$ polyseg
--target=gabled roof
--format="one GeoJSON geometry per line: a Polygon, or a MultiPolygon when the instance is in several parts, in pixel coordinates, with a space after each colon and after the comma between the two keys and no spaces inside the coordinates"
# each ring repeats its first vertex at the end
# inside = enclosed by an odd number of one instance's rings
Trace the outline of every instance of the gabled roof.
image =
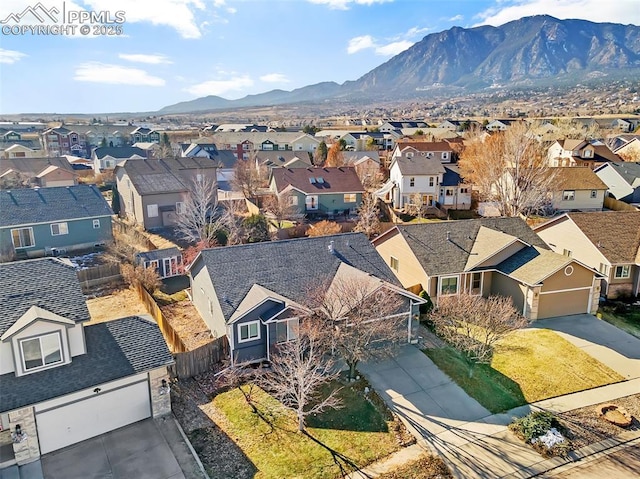
{"type": "Polygon", "coordinates": [[[309,290],[332,279],[343,263],[373,275],[396,286],[401,286],[387,265],[373,247],[365,235],[357,233],[316,237],[215,248],[203,250],[196,261],[203,261],[206,267],[226,321],[230,319],[245,297],[255,284],[300,304],[304,304],[309,290]],[[333,244],[333,254],[328,248],[333,244]]]}
{"type": "Polygon", "coordinates": [[[572,139],[566,138],[568,139],[561,139],[556,142],[565,150],[570,151],[579,150],[589,145],[590,144],[586,140],[578,139],[572,139]]]}
{"type": "Polygon", "coordinates": [[[5,227],[19,225],[26,225],[95,217],[111,216],[113,212],[95,185],[73,185],[75,186],[6,190],[0,190],[0,227],[5,227]]]}
{"type": "Polygon", "coordinates": [[[182,192],[189,191],[190,187],[187,175],[195,170],[201,170],[216,169],[216,163],[206,158],[177,158],[179,159],[135,160],[128,160],[121,166],[116,167],[124,169],[139,195],[182,192]]]}
{"type": "Polygon", "coordinates": [[[307,168],[312,166],[308,152],[304,151],[257,151],[255,154],[256,160],[260,163],[270,167],[283,167],[291,164],[296,168],[302,166],[294,166],[305,164],[307,168]]]}
{"type": "Polygon", "coordinates": [[[609,162],[595,169],[596,173],[597,172],[605,168],[611,168],[616,171],[625,182],[634,188],[640,186],[640,163],[636,162],[609,162]]]}
{"type": "Polygon", "coordinates": [[[354,167],[326,167],[322,168],[316,167],[314,168],[273,168],[271,172],[272,177],[275,182],[277,192],[281,193],[290,186],[295,189],[307,194],[340,193],[355,193],[365,191],[354,167]]]}
{"type": "Polygon", "coordinates": [[[32,178],[36,177],[49,167],[54,166],[73,173],[73,168],[66,157],[52,157],[48,158],[18,158],[2,159],[0,162],[0,175],[9,170],[18,171],[32,178]]]}
{"type": "Polygon", "coordinates": [[[432,157],[417,156],[407,157],[403,156],[395,158],[391,167],[395,164],[397,164],[403,176],[436,175],[443,174],[445,173],[445,169],[440,160],[432,157]]]}
{"type": "MultiPolygon", "coordinates": [[[[604,211],[602,212],[574,213],[566,213],[567,217],[571,219],[590,241],[612,264],[627,263],[640,263],[639,253],[640,247],[640,211],[604,211]]],[[[538,228],[541,228],[547,224],[543,224],[538,228]]]]}
{"type": "Polygon", "coordinates": [[[558,167],[550,170],[555,176],[555,187],[561,190],[605,190],[609,187],[589,168],[585,167],[558,167]]]}
{"type": "Polygon", "coordinates": [[[41,308],[49,312],[75,322],[87,321],[91,318],[74,268],[56,257],[39,259],[5,263],[0,264],[0,302],[2,309],[0,316],[0,337],[34,306],[41,308]]]}
{"type": "Polygon", "coordinates": [[[88,353],[73,357],[71,363],[31,374],[18,377],[11,373],[0,376],[0,412],[4,412],[89,388],[125,377],[170,365],[174,362],[158,326],[149,320],[139,317],[129,317],[91,325],[83,328],[88,353]]]}
{"type": "Polygon", "coordinates": [[[107,156],[117,159],[128,159],[132,158],[137,155],[141,158],[147,158],[147,152],[141,148],[129,146],[123,146],[121,147],[99,147],[94,149],[93,153],[98,159],[102,159],[107,156]]]}
{"type": "Polygon", "coordinates": [[[420,152],[452,152],[452,147],[448,142],[444,141],[429,142],[425,141],[402,141],[397,143],[397,148],[401,151],[408,147],[414,148],[416,150],[420,152]]]}
{"type": "MultiPolygon", "coordinates": [[[[516,238],[526,244],[545,249],[549,249],[543,240],[536,235],[522,219],[514,217],[510,218],[488,218],[408,225],[399,225],[394,227],[404,238],[428,276],[434,276],[459,273],[465,270],[481,227],[491,229],[516,238]]],[[[384,239],[386,235],[395,230],[393,229],[373,240],[374,244],[384,239]]]]}
{"type": "Polygon", "coordinates": [[[457,186],[464,183],[459,171],[459,166],[455,164],[449,164],[443,165],[445,172],[443,178],[441,182],[441,186],[457,186]]]}
{"type": "Polygon", "coordinates": [[[499,264],[496,269],[509,276],[521,282],[531,286],[539,284],[551,274],[575,261],[571,258],[539,247],[528,247],[520,250],[499,264]]]}
{"type": "Polygon", "coordinates": [[[169,247],[171,248],[166,248],[136,253],[136,257],[144,261],[159,260],[164,258],[177,257],[181,257],[181,251],[176,247],[169,247]]]}

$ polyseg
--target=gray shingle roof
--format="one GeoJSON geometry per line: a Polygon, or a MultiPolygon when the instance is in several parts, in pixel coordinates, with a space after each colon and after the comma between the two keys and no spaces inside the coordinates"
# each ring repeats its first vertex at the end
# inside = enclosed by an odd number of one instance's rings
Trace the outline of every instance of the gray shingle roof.
{"type": "Polygon", "coordinates": [[[636,162],[624,162],[618,163],[612,162],[607,165],[612,168],[631,186],[640,178],[640,163],[636,162]]]}
{"type": "Polygon", "coordinates": [[[180,250],[175,247],[166,248],[153,250],[146,252],[141,252],[136,255],[138,258],[144,261],[158,260],[164,258],[177,257],[181,256],[180,250]]]}
{"type": "Polygon", "coordinates": [[[171,364],[173,359],[156,324],[139,317],[129,317],[84,327],[87,349],[87,353],[73,358],[70,364],[19,377],[11,373],[0,376],[0,412],[4,412],[64,395],[111,381],[171,364]]]}
{"type": "Polygon", "coordinates": [[[0,162],[0,175],[9,170],[19,171],[32,177],[36,176],[42,172],[50,166],[56,166],[64,170],[71,172],[73,172],[73,168],[66,157],[52,157],[48,158],[18,158],[2,159],[0,162]]]}
{"type": "Polygon", "coordinates": [[[117,168],[124,168],[139,195],[157,194],[179,192],[185,192],[189,190],[189,182],[187,175],[189,171],[211,169],[216,168],[216,163],[208,158],[192,158],[183,157],[176,159],[140,160],[127,160],[123,166],[117,168]]]}
{"type": "Polygon", "coordinates": [[[307,194],[338,193],[351,193],[364,192],[364,188],[354,168],[352,167],[326,167],[322,168],[316,167],[314,168],[273,168],[271,173],[275,181],[277,192],[281,192],[290,185],[295,188],[307,194]],[[317,182],[318,177],[323,179],[317,182]],[[313,183],[310,182],[313,177],[313,183]]]}
{"type": "Polygon", "coordinates": [[[397,225],[398,230],[402,234],[425,271],[430,276],[463,272],[481,226],[505,233],[516,237],[528,244],[544,249],[549,249],[542,239],[535,234],[521,218],[485,218],[481,219],[465,220],[409,225],[397,225]]]}
{"type": "Polygon", "coordinates": [[[2,314],[0,314],[0,335],[4,334],[17,320],[33,306],[37,306],[66,318],[77,322],[89,320],[90,316],[86,304],[76,273],[73,267],[56,258],[38,259],[0,264],[0,305],[2,305],[2,314]]]}
{"type": "Polygon", "coordinates": [[[257,284],[294,301],[304,304],[306,294],[311,288],[331,279],[343,262],[397,286],[401,285],[366,237],[360,233],[347,234],[259,243],[202,250],[201,256],[210,276],[225,318],[229,319],[253,285],[257,284]],[[329,252],[328,245],[333,241],[334,253],[329,252]]]}
{"type": "Polygon", "coordinates": [[[395,159],[393,163],[397,163],[400,170],[403,175],[436,175],[445,173],[444,167],[439,160],[432,157],[425,157],[417,155],[409,158],[403,156],[395,159]]]}
{"type": "Polygon", "coordinates": [[[111,216],[113,212],[95,185],[76,185],[65,187],[53,187],[30,189],[0,190],[0,227],[44,223],[94,217],[111,216]]]}
{"type": "Polygon", "coordinates": [[[110,156],[117,159],[126,159],[131,158],[135,155],[139,155],[142,159],[147,157],[147,152],[141,148],[128,146],[124,146],[120,147],[99,147],[94,149],[93,153],[99,160],[107,156],[110,156]]]}

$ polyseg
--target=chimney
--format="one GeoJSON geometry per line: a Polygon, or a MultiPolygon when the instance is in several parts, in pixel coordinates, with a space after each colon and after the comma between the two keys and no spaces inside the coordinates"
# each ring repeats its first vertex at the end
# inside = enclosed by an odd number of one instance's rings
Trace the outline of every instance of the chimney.
{"type": "Polygon", "coordinates": [[[334,240],[331,240],[328,246],[328,250],[330,254],[334,254],[334,240]]]}

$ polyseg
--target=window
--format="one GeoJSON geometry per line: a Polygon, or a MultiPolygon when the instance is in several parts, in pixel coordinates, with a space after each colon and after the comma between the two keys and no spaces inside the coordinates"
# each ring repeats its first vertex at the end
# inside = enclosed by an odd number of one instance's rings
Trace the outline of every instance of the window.
{"type": "Polygon", "coordinates": [[[584,152],[584,156],[585,158],[589,158],[592,157],[592,150],[588,149],[585,149],[584,152]]]}
{"type": "Polygon", "coordinates": [[[575,198],[575,191],[573,190],[566,190],[564,191],[563,192],[563,201],[573,201],[575,198]]]}
{"type": "Polygon", "coordinates": [[[481,275],[483,275],[479,272],[474,272],[472,275],[471,281],[471,285],[472,291],[479,290],[480,290],[481,286],[481,275]]]}
{"type": "Polygon", "coordinates": [[[448,152],[442,152],[442,159],[448,159],[448,152]]]}
{"type": "Polygon", "coordinates": [[[184,202],[176,202],[176,213],[179,214],[184,214],[185,212],[185,206],[184,202]]]}
{"type": "Polygon", "coordinates": [[[100,220],[98,219],[94,219],[93,222],[93,228],[95,229],[99,229],[101,227],[100,220]]]}
{"type": "Polygon", "coordinates": [[[316,196],[308,196],[305,198],[306,208],[308,210],[317,210],[318,208],[318,197],[316,196]]]}
{"type": "Polygon", "coordinates": [[[409,184],[410,187],[414,187],[415,185],[415,177],[410,177],[409,184]]]}
{"type": "Polygon", "coordinates": [[[251,341],[260,338],[260,329],[258,321],[248,322],[249,323],[240,324],[239,329],[240,334],[239,337],[239,342],[251,341]]]}
{"type": "Polygon", "coordinates": [[[157,272],[159,268],[159,261],[157,260],[153,260],[149,261],[146,261],[144,264],[145,268],[153,267],[157,272]]]}
{"type": "Polygon", "coordinates": [[[276,323],[276,342],[286,342],[298,338],[298,319],[294,318],[289,320],[280,321],[276,323]]]}
{"type": "Polygon", "coordinates": [[[393,270],[397,272],[399,269],[399,260],[396,258],[392,256],[391,255],[390,262],[390,266],[393,270]]]}
{"type": "Polygon", "coordinates": [[[27,228],[15,229],[11,230],[13,244],[16,249],[21,248],[25,248],[30,247],[35,245],[33,234],[33,228],[27,228]]]}
{"type": "Polygon", "coordinates": [[[434,177],[429,177],[429,186],[432,187],[434,186],[434,177]]]}
{"type": "Polygon", "coordinates": [[[463,194],[467,194],[468,192],[468,188],[464,187],[465,188],[460,188],[460,193],[463,194]]]}
{"type": "Polygon", "coordinates": [[[447,188],[445,191],[445,195],[448,196],[453,196],[453,189],[447,188]]]}
{"type": "Polygon", "coordinates": [[[597,190],[592,190],[590,194],[590,198],[597,198],[597,190]]]}
{"type": "Polygon", "coordinates": [[[63,362],[63,359],[59,333],[53,333],[34,338],[21,340],[20,345],[24,370],[27,371],[63,362]]]}
{"type": "Polygon", "coordinates": [[[151,205],[147,205],[147,216],[150,218],[159,216],[158,215],[158,205],[156,204],[149,204],[151,205]]]}
{"type": "Polygon", "coordinates": [[[64,235],[68,234],[68,225],[65,221],[64,223],[55,223],[50,225],[51,229],[51,234],[54,236],[60,235],[64,235]]]}
{"type": "Polygon", "coordinates": [[[628,265],[619,265],[621,266],[616,266],[615,271],[614,277],[617,279],[624,278],[629,278],[630,276],[630,266],[628,265]]]}
{"type": "Polygon", "coordinates": [[[452,276],[450,277],[442,277],[441,280],[440,295],[448,295],[457,294],[458,288],[458,276],[452,276]]]}
{"type": "Polygon", "coordinates": [[[289,204],[293,206],[297,206],[298,204],[298,197],[296,196],[290,196],[289,199],[289,204]]]}
{"type": "Polygon", "coordinates": [[[356,201],[356,194],[354,193],[350,194],[344,194],[344,203],[355,203],[356,201]]]}
{"type": "Polygon", "coordinates": [[[196,181],[200,182],[201,180],[202,182],[203,178],[202,174],[198,174],[200,173],[196,174],[196,181]]]}
{"type": "Polygon", "coordinates": [[[563,255],[568,257],[572,257],[572,251],[567,249],[563,249],[563,255]]]}

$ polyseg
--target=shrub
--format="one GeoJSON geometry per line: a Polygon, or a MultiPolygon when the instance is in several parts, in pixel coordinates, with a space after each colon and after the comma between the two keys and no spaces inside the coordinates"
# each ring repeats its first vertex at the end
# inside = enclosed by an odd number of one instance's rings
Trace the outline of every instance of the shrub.
{"type": "Polygon", "coordinates": [[[509,429],[516,434],[519,438],[532,445],[536,451],[546,457],[551,456],[565,456],[572,448],[571,443],[567,437],[568,431],[558,420],[552,413],[545,411],[537,411],[515,420],[509,425],[509,429]],[[565,437],[565,441],[548,448],[542,442],[537,442],[533,443],[532,441],[544,435],[553,427],[565,437]]]}
{"type": "Polygon", "coordinates": [[[142,265],[123,264],[121,267],[121,273],[124,281],[132,287],[140,283],[145,289],[151,293],[155,292],[160,287],[162,283],[158,274],[154,268],[146,268],[142,265]]]}
{"type": "Polygon", "coordinates": [[[332,235],[341,233],[341,226],[334,222],[323,220],[311,226],[308,231],[308,237],[314,237],[332,235]]]}
{"type": "Polygon", "coordinates": [[[422,304],[419,306],[420,314],[426,314],[430,313],[433,308],[433,303],[428,293],[424,290],[422,290],[419,294],[420,298],[425,299],[426,303],[422,304]]]}

